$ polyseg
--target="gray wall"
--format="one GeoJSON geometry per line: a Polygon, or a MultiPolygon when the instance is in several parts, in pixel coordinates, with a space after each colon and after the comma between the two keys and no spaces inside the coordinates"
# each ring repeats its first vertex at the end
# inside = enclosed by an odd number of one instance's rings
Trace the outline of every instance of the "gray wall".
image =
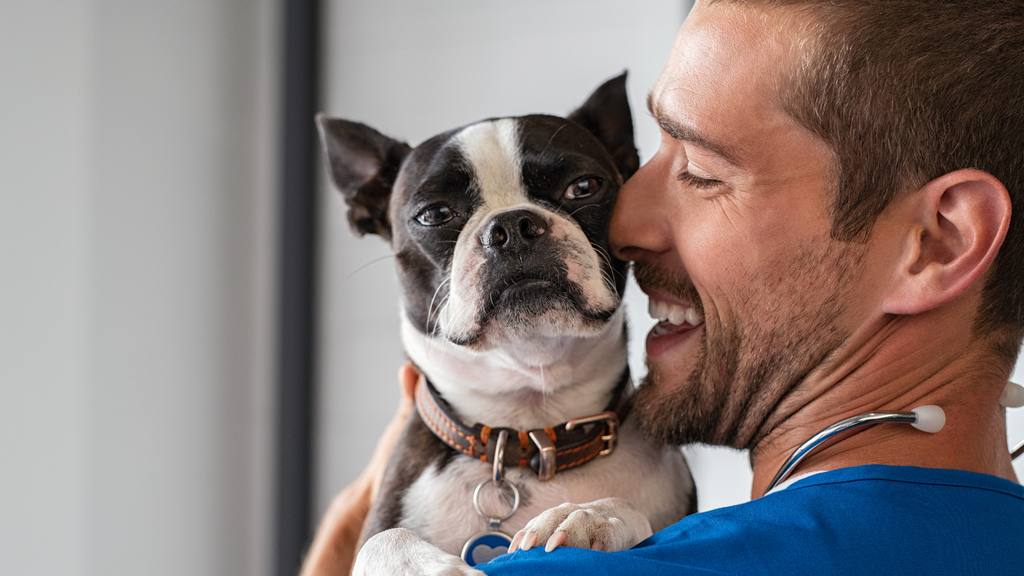
{"type": "Polygon", "coordinates": [[[212,575],[269,573],[272,449],[271,418],[276,89],[276,3],[271,1],[183,0],[150,3],[125,0],[0,2],[0,516],[0,575],[212,575]]]}

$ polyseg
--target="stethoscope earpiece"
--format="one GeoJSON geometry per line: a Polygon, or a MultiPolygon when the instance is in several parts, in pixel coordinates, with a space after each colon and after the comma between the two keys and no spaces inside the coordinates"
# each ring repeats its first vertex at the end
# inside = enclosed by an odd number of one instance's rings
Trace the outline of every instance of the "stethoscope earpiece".
{"type": "Polygon", "coordinates": [[[1024,387],[1021,386],[1013,382],[1008,382],[1001,394],[999,400],[1000,405],[1007,408],[1017,408],[1024,407],[1024,387]]]}
{"type": "Polygon", "coordinates": [[[914,428],[930,433],[934,433],[938,432],[944,427],[945,421],[945,416],[944,412],[939,406],[933,405],[924,405],[910,411],[917,416],[917,421],[910,423],[914,428]]]}

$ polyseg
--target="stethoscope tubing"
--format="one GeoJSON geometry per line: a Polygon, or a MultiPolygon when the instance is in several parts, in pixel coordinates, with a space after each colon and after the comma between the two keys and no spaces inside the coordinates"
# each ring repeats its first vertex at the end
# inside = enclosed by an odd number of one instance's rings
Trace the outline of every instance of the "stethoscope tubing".
{"type": "Polygon", "coordinates": [[[846,418],[827,427],[799,446],[782,465],[768,487],[766,493],[770,491],[786,478],[799,463],[815,449],[824,442],[836,435],[856,427],[886,422],[915,423],[918,417],[914,412],[872,412],[846,418]]]}
{"type": "MultiPolygon", "coordinates": [[[[925,408],[930,408],[941,415],[941,409],[930,407],[920,407],[911,412],[874,412],[857,415],[842,420],[827,427],[799,446],[782,465],[764,493],[769,492],[785,479],[801,461],[824,442],[838,434],[856,427],[887,422],[892,422],[914,424],[921,429],[931,432],[935,432],[942,428],[944,417],[937,424],[935,428],[922,427],[919,423],[921,416],[918,412],[925,408]]],[[[1024,454],[1024,440],[1011,450],[1011,461],[1024,454]]]]}

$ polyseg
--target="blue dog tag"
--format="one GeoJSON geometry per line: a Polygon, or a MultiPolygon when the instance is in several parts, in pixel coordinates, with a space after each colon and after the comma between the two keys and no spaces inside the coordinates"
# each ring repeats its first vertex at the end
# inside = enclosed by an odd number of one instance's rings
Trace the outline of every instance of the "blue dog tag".
{"type": "Polygon", "coordinates": [[[494,558],[507,553],[512,540],[508,535],[498,531],[485,531],[472,536],[463,547],[461,557],[471,567],[484,563],[494,558]]]}

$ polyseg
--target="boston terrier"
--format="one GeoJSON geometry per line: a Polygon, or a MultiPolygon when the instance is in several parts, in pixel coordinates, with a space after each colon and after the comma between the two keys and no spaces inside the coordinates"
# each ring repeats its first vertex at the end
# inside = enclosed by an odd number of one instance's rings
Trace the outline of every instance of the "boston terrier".
{"type": "MultiPolygon", "coordinates": [[[[541,513],[564,502],[595,504],[565,506],[546,514],[547,535],[560,530],[559,543],[608,549],[628,547],[696,510],[695,490],[687,465],[678,449],[659,449],[646,442],[628,415],[632,385],[627,364],[625,316],[620,304],[628,267],[609,253],[609,219],[620,186],[639,166],[624,74],[603,84],[568,118],[542,115],[489,119],[439,134],[413,148],[360,123],[317,116],[332,181],[347,201],[349,222],[356,234],[378,234],[392,246],[401,287],[401,337],[407,355],[423,375],[416,389],[416,410],[393,453],[378,498],[365,525],[362,540],[397,526],[408,530],[391,534],[377,558],[380,573],[401,573],[400,564],[424,559],[420,538],[439,548],[445,562],[459,554],[471,566],[507,551],[512,535],[541,513]]],[[[517,547],[530,548],[544,529],[533,523],[534,536],[518,537],[517,547]]],[[[360,554],[356,569],[373,571],[360,554]]]]}

